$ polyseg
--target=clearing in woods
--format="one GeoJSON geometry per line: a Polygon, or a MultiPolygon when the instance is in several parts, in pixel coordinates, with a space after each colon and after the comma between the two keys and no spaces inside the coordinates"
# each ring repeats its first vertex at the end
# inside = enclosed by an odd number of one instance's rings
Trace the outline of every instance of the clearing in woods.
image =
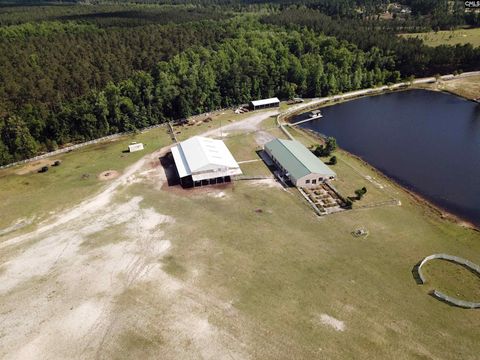
{"type": "Polygon", "coordinates": [[[437,46],[444,45],[470,44],[474,47],[480,46],[480,28],[475,28],[471,29],[460,29],[448,31],[440,31],[434,32],[434,31],[423,33],[413,33],[401,34],[400,36],[407,38],[419,38],[427,45],[435,47],[437,46]]]}
{"type": "MultiPolygon", "coordinates": [[[[417,285],[411,271],[416,263],[425,256],[440,251],[480,262],[480,233],[441,219],[385,177],[343,151],[337,151],[338,188],[347,195],[363,185],[370,189],[362,201],[354,204],[354,209],[318,219],[295,189],[285,189],[273,180],[240,181],[200,191],[169,190],[159,158],[168,151],[171,141],[163,128],[136,137],[147,145],[146,152],[125,155],[121,152],[131,138],[87,148],[61,156],[62,165],[44,174],[15,174],[18,168],[1,172],[0,267],[0,357],[8,359],[68,358],[237,359],[345,359],[424,358],[441,359],[476,359],[480,350],[480,312],[451,307],[429,296],[427,288],[417,285]],[[118,178],[100,182],[96,176],[106,170],[118,170],[118,178]],[[368,238],[351,236],[352,231],[359,223],[370,231],[368,238]],[[391,197],[398,199],[402,205],[373,206],[391,197]],[[23,191],[36,202],[30,207],[23,191]]],[[[258,159],[256,151],[266,135],[256,136],[256,129],[274,136],[280,135],[268,111],[244,115],[236,125],[222,130],[233,135],[225,140],[235,156],[243,161],[258,159]]],[[[183,135],[211,131],[221,123],[230,125],[226,118],[176,130],[183,135]]],[[[251,175],[269,174],[261,161],[242,163],[251,175]]],[[[293,135],[307,145],[315,140],[297,129],[293,135]]],[[[473,294],[479,282],[465,281],[465,294],[473,294]]],[[[445,270],[445,277],[460,275],[445,270]]]]}

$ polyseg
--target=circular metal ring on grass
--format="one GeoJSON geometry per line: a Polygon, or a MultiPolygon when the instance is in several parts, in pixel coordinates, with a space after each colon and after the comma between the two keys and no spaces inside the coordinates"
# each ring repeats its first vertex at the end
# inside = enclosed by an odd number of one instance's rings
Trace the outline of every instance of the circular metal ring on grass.
{"type": "MultiPolygon", "coordinates": [[[[446,254],[434,254],[424,258],[420,263],[417,270],[418,276],[419,276],[420,284],[425,284],[425,277],[422,271],[423,265],[430,261],[435,259],[439,259],[449,261],[458,264],[467,268],[475,273],[480,277],[480,266],[468,260],[458,257],[446,254]]],[[[471,302],[458,299],[454,297],[449,296],[439,291],[434,289],[432,295],[436,298],[440,300],[448,303],[455,306],[471,309],[480,308],[480,302],[471,302]]]]}

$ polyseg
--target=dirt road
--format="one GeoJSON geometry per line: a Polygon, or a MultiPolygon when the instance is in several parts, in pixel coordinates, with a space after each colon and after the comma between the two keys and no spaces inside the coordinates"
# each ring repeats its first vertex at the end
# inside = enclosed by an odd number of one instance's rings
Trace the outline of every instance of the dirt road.
{"type": "MultiPolygon", "coordinates": [[[[193,286],[168,275],[162,268],[161,259],[167,255],[172,244],[165,236],[165,228],[175,226],[175,219],[142,205],[142,196],[124,199],[125,189],[141,181],[159,187],[165,180],[162,166],[150,167],[170,147],[166,147],[143,158],[131,166],[95,196],[41,224],[32,232],[18,236],[8,235],[0,245],[4,261],[0,267],[0,358],[13,359],[42,359],[135,357],[125,353],[125,346],[133,342],[147,348],[152,347],[151,356],[157,358],[225,358],[225,354],[234,359],[249,358],[241,339],[210,323],[211,314],[231,308],[230,304],[205,295],[193,286]]],[[[257,129],[260,122],[277,112],[256,113],[246,119],[224,126],[222,131],[257,129]]],[[[244,320],[239,317],[236,321],[240,325],[244,320]]],[[[213,130],[202,134],[212,136],[213,130]]]]}

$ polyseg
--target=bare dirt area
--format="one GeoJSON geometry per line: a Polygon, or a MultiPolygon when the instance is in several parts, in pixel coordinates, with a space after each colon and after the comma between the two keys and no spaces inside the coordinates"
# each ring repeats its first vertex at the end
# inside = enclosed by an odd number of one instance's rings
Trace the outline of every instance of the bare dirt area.
{"type": "Polygon", "coordinates": [[[279,182],[274,178],[272,178],[270,179],[249,180],[248,182],[249,184],[255,186],[263,186],[273,188],[284,189],[280,182],[279,182]]]}
{"type": "Polygon", "coordinates": [[[223,132],[223,134],[236,131],[249,132],[257,131],[262,121],[272,116],[278,115],[278,110],[273,110],[271,111],[254,113],[246,119],[228,124],[216,129],[209,130],[202,134],[202,136],[220,136],[223,132]]]}
{"type": "Polygon", "coordinates": [[[116,178],[121,174],[117,171],[113,170],[108,170],[103,172],[98,175],[98,179],[104,181],[111,180],[116,178]]]}
{"type": "Polygon", "coordinates": [[[268,142],[274,139],[275,137],[271,134],[265,131],[259,131],[255,133],[255,140],[259,146],[263,146],[264,145],[268,142]]]}
{"type": "MultiPolygon", "coordinates": [[[[190,283],[181,281],[164,271],[162,264],[174,243],[165,236],[165,229],[175,226],[176,219],[144,205],[144,198],[140,196],[124,198],[124,190],[135,184],[142,183],[158,190],[165,189],[166,177],[159,160],[170,149],[170,145],[144,157],[121,174],[115,171],[101,174],[102,179],[111,180],[99,194],[40,224],[31,232],[15,236],[14,228],[0,244],[3,259],[0,269],[0,359],[126,358],[142,348],[141,356],[166,359],[229,358],[249,358],[248,353],[240,336],[218,326],[225,314],[223,309],[231,309],[231,304],[199,290],[190,283]]],[[[232,183],[187,191],[195,196],[206,196],[220,200],[227,196],[232,183]]],[[[269,115],[261,114],[245,120],[247,127],[253,126],[269,115]]],[[[227,315],[237,317],[234,322],[239,325],[246,321],[233,311],[227,315]]],[[[237,129],[243,129],[242,124],[229,124],[237,129]]]]}
{"type": "Polygon", "coordinates": [[[184,188],[180,185],[176,185],[172,186],[167,184],[168,183],[163,183],[162,190],[179,196],[187,197],[204,196],[206,195],[214,197],[224,197],[227,192],[232,190],[234,187],[233,181],[228,183],[218,184],[201,186],[189,188],[184,188]]]}
{"type": "Polygon", "coordinates": [[[314,322],[321,325],[329,327],[337,331],[343,332],[346,328],[344,322],[326,314],[319,314],[321,315],[316,315],[314,318],[314,322]]]}
{"type": "MultiPolygon", "coordinates": [[[[217,299],[198,295],[195,290],[164,272],[161,261],[173,244],[164,236],[164,228],[174,225],[175,219],[143,206],[143,197],[135,197],[125,200],[116,198],[116,192],[136,182],[151,179],[153,169],[143,168],[150,162],[143,160],[131,168],[98,196],[73,209],[32,233],[11,238],[2,244],[3,250],[13,254],[3,265],[0,277],[0,311],[2,318],[0,336],[0,357],[8,359],[22,359],[109,358],[121,355],[127,345],[136,348],[140,345],[150,347],[152,357],[171,358],[220,358],[229,353],[236,358],[245,358],[241,344],[230,335],[209,322],[209,309],[228,306],[217,299]]],[[[162,173],[155,176],[157,181],[162,180],[162,173]]]]}

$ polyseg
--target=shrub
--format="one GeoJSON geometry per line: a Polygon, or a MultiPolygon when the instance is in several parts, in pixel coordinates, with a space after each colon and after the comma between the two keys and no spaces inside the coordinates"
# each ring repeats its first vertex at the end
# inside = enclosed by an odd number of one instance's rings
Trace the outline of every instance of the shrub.
{"type": "Polygon", "coordinates": [[[333,137],[328,137],[325,141],[325,145],[318,145],[315,150],[314,154],[319,157],[323,157],[330,156],[333,151],[337,148],[337,143],[335,138],[333,137]]]}
{"type": "Polygon", "coordinates": [[[56,160],[52,165],[53,166],[58,166],[62,163],[61,162],[60,160],[56,160]]]}
{"type": "Polygon", "coordinates": [[[48,171],[49,170],[48,166],[44,166],[37,171],[40,173],[44,173],[48,171]]]}
{"type": "Polygon", "coordinates": [[[335,165],[337,164],[337,160],[336,156],[332,156],[329,161],[330,166],[331,165],[335,165]]]}
{"type": "Polygon", "coordinates": [[[363,196],[367,193],[367,191],[366,187],[363,187],[360,189],[355,190],[355,192],[357,200],[361,200],[363,196]]]}

